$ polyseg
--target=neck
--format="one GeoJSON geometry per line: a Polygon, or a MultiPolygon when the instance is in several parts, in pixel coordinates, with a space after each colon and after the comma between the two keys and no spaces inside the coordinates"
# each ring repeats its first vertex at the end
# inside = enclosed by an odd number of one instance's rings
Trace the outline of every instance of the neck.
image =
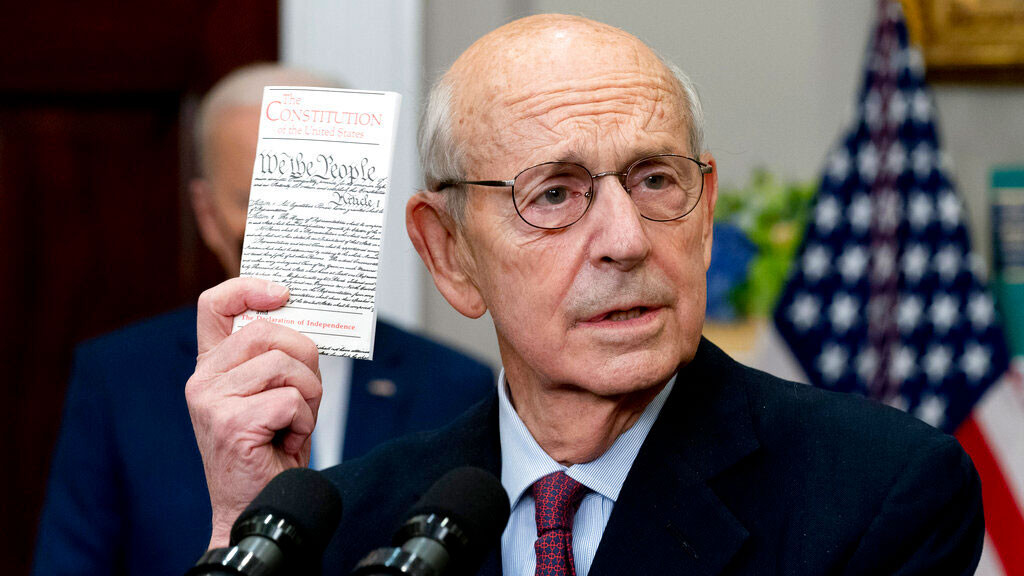
{"type": "Polygon", "coordinates": [[[564,466],[591,461],[605,453],[620,435],[633,426],[653,398],[663,389],[667,381],[626,394],[609,397],[600,396],[573,386],[553,387],[523,385],[522,381],[507,375],[510,401],[532,436],[547,454],[564,466]]]}

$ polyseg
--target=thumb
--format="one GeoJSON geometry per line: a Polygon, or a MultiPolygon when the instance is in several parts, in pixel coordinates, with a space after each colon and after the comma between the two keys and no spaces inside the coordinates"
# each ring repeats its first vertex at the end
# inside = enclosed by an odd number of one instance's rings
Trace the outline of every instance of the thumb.
{"type": "Polygon", "coordinates": [[[248,310],[257,310],[264,311],[276,309],[287,303],[289,292],[287,287],[262,279],[247,277],[239,277],[230,279],[203,292],[198,299],[197,328],[198,351],[202,355],[230,335],[234,317],[248,310]]]}

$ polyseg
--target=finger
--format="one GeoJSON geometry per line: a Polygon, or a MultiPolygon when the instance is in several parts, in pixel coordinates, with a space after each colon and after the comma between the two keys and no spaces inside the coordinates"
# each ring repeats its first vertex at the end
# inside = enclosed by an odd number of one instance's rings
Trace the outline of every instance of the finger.
{"type": "Polygon", "coordinates": [[[247,410],[252,414],[260,415],[265,434],[271,439],[280,431],[286,431],[280,446],[288,455],[297,455],[302,451],[315,426],[315,416],[313,410],[295,387],[284,387],[268,390],[248,398],[247,410]]]}
{"type": "Polygon", "coordinates": [[[296,388],[305,401],[315,410],[318,408],[322,392],[321,380],[307,365],[279,350],[271,350],[245,362],[217,381],[217,393],[221,394],[244,397],[257,395],[265,391],[283,387],[291,387],[296,388]]]}
{"type": "Polygon", "coordinates": [[[195,371],[204,377],[227,372],[242,364],[267,352],[277,350],[303,363],[314,374],[319,375],[318,360],[318,352],[315,344],[306,336],[288,327],[260,320],[250,323],[228,338],[224,339],[205,354],[201,354],[195,371]]]}
{"type": "Polygon", "coordinates": [[[288,301],[288,288],[263,279],[242,277],[233,278],[203,292],[198,299],[197,324],[197,334],[200,355],[207,351],[229,335],[232,328],[233,317],[248,309],[257,310],[272,310],[278,308],[288,301]]]}

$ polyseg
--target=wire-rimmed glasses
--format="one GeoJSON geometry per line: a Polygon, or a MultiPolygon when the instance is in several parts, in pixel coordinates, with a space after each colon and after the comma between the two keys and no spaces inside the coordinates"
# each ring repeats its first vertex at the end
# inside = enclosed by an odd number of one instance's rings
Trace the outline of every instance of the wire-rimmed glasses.
{"type": "Polygon", "coordinates": [[[581,219],[593,202],[595,180],[605,176],[616,176],[635,203],[641,216],[649,220],[663,222],[683,218],[695,208],[703,192],[704,175],[711,173],[711,165],[689,157],[671,154],[659,154],[638,160],[627,167],[624,172],[611,171],[592,174],[582,165],[572,162],[547,162],[527,168],[510,180],[453,181],[442,182],[438,189],[465,184],[493,187],[512,187],[514,207],[521,219],[531,226],[542,229],[560,229],[570,226],[581,219]]]}

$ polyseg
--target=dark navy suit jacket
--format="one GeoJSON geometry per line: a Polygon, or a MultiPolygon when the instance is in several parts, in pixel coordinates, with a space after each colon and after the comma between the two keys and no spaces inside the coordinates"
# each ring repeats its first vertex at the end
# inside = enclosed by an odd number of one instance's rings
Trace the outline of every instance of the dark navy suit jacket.
{"type": "MultiPolygon", "coordinates": [[[[738,364],[704,340],[691,363],[681,369],[674,388],[628,474],[597,550],[590,575],[899,575],[972,574],[980,555],[984,532],[980,485],[974,467],[956,440],[899,411],[860,398],[784,381],[738,364]]],[[[496,393],[446,428],[387,443],[360,459],[346,462],[325,472],[342,490],[346,511],[324,558],[324,574],[348,574],[353,564],[374,548],[386,545],[411,506],[444,471],[463,465],[476,465],[499,475],[501,466],[496,393]]],[[[494,540],[480,574],[500,575],[500,543],[494,540]]]]}
{"type": "MultiPolygon", "coordinates": [[[[184,386],[193,371],[197,354],[195,308],[179,310],[86,343],[78,347],[40,526],[33,574],[45,575],[88,574],[182,574],[205,551],[210,535],[210,506],[203,470],[184,396],[184,386]]],[[[354,361],[343,453],[346,458],[359,456],[381,441],[448,423],[495,388],[492,370],[468,357],[382,322],[377,322],[374,361],[354,361]],[[371,381],[384,379],[395,383],[393,396],[376,396],[371,381]]]]}

